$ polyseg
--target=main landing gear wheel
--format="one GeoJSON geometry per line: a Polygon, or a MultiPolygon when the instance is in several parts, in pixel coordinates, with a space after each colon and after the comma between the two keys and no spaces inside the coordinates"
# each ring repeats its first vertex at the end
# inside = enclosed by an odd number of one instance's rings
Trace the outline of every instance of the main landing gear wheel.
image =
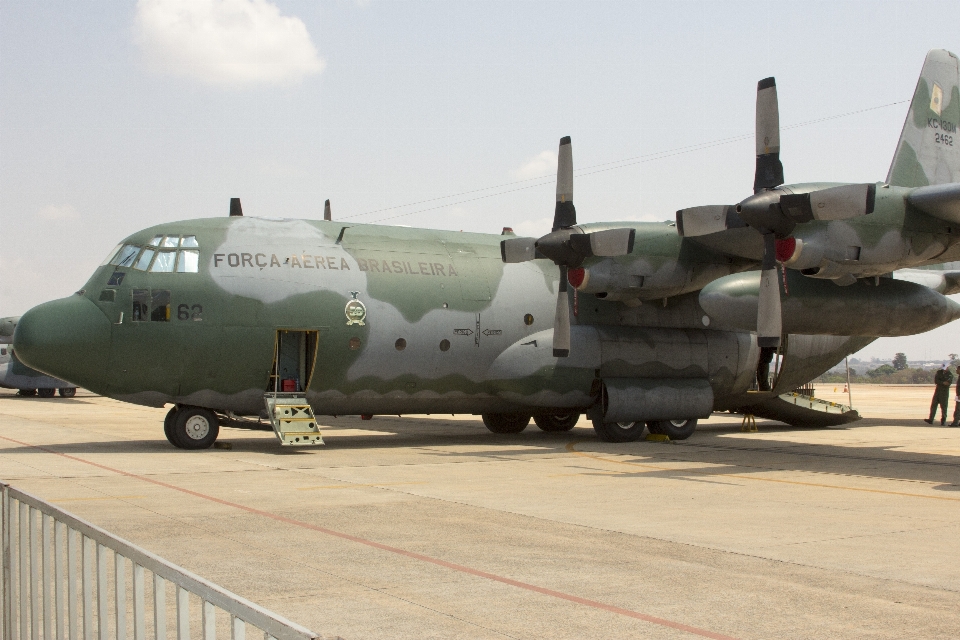
{"type": "Polygon", "coordinates": [[[176,405],[169,410],[164,419],[164,433],[168,441],[174,446],[178,448],[183,448],[179,442],[174,436],[174,423],[179,409],[176,405]]]}
{"type": "Polygon", "coordinates": [[[538,415],[533,417],[535,423],[543,432],[565,432],[571,430],[578,422],[580,417],[579,413],[564,414],[538,415]]]}
{"type": "Polygon", "coordinates": [[[168,438],[184,449],[191,450],[205,449],[211,447],[218,437],[219,431],[219,423],[217,417],[213,412],[206,409],[195,407],[181,407],[175,413],[170,430],[172,438],[168,438]]]}
{"type": "Polygon", "coordinates": [[[37,395],[42,398],[53,398],[56,394],[56,388],[42,388],[37,390],[37,395]]]}
{"type": "Polygon", "coordinates": [[[530,420],[530,416],[522,414],[482,414],[481,416],[484,424],[491,432],[501,434],[514,434],[522,432],[527,426],[530,420]]]}
{"type": "Polygon", "coordinates": [[[59,396],[66,398],[71,398],[76,396],[76,388],[59,388],[59,396]]]}
{"type": "Polygon", "coordinates": [[[31,397],[37,394],[37,389],[18,389],[18,395],[22,397],[31,397]]]}
{"type": "Polygon", "coordinates": [[[598,437],[601,441],[618,443],[631,442],[638,440],[644,432],[644,422],[604,422],[601,420],[593,420],[593,427],[598,437]]]}
{"type": "Polygon", "coordinates": [[[672,440],[683,440],[689,438],[694,432],[696,428],[698,419],[680,419],[678,420],[669,420],[646,422],[649,433],[666,435],[672,440]]]}

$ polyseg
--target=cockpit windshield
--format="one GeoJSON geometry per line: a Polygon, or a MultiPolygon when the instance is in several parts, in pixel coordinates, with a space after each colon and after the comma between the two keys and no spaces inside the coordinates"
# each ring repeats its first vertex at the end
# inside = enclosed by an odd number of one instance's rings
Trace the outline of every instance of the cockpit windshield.
{"type": "Polygon", "coordinates": [[[199,246],[195,235],[159,235],[152,238],[145,247],[134,244],[123,244],[116,249],[108,264],[118,267],[131,267],[137,270],[161,273],[197,273],[199,269],[199,246]]]}

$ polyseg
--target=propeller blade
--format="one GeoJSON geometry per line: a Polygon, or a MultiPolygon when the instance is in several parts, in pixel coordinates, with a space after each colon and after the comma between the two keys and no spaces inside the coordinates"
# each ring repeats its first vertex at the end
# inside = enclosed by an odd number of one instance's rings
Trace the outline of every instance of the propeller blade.
{"type": "Polygon", "coordinates": [[[726,205],[709,205],[689,208],[677,211],[676,222],[678,233],[681,237],[695,237],[715,233],[733,227],[743,225],[731,225],[729,221],[730,216],[735,214],[735,207],[726,205]]]}
{"type": "Polygon", "coordinates": [[[780,151],[780,137],[778,103],[775,79],[771,77],[759,81],[757,90],[756,111],[756,163],[754,193],[781,185],[784,181],[783,167],[779,157],[780,151]]]}
{"type": "Polygon", "coordinates": [[[629,255],[632,251],[634,246],[636,230],[631,228],[620,228],[594,232],[586,234],[589,239],[592,256],[603,257],[611,257],[629,255]]]}
{"type": "Polygon", "coordinates": [[[537,239],[524,237],[503,239],[500,244],[502,261],[505,263],[518,263],[535,259],[537,239]]]}
{"type": "Polygon", "coordinates": [[[870,214],[874,210],[876,195],[876,183],[839,186],[803,194],[784,194],[780,199],[780,207],[785,215],[797,222],[805,222],[813,220],[844,220],[870,214]]]}
{"type": "Polygon", "coordinates": [[[758,347],[779,347],[781,338],[782,326],[781,305],[776,266],[776,249],[775,236],[773,232],[764,234],[764,253],[761,266],[761,275],[758,302],[757,332],[758,338],[758,347]]]}
{"type": "MultiPolygon", "coordinates": [[[[587,233],[576,233],[569,235],[566,241],[569,246],[577,255],[579,263],[583,258],[594,257],[613,257],[627,255],[632,252],[636,234],[635,229],[619,228],[587,233]]],[[[543,248],[545,243],[541,242],[538,246],[543,248]]],[[[567,266],[576,266],[573,262],[567,266]]]]}
{"type": "Polygon", "coordinates": [[[561,139],[558,154],[558,162],[555,217],[552,230],[555,231],[562,228],[567,228],[576,225],[576,212],[573,203],[573,168],[571,138],[567,136],[561,139]]]}
{"type": "Polygon", "coordinates": [[[570,321],[567,266],[560,266],[560,276],[553,336],[553,357],[568,357],[570,350],[570,321]]]}
{"type": "Polygon", "coordinates": [[[326,221],[332,220],[331,204],[329,199],[326,199],[324,205],[323,219],[326,221]]]}

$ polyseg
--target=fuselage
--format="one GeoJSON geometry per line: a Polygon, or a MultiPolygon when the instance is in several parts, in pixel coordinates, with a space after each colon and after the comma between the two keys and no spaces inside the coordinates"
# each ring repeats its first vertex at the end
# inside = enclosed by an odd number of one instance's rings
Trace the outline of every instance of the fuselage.
{"type": "MultiPolygon", "coordinates": [[[[615,260],[642,277],[643,304],[626,304],[587,293],[571,297],[572,349],[568,359],[552,356],[553,323],[558,289],[558,269],[548,260],[503,264],[497,235],[306,220],[224,217],[162,224],[133,234],[117,247],[75,296],[36,307],[22,317],[15,340],[30,365],[110,397],[153,406],[175,403],[246,414],[260,413],[265,391],[303,391],[318,414],[528,412],[587,409],[597,401],[600,380],[702,380],[710,385],[716,408],[740,406],[756,379],[758,351],[754,332],[713,328],[697,298],[699,290],[717,278],[757,267],[749,257],[733,257],[678,236],[672,223],[629,223],[581,225],[590,230],[628,226],[637,229],[633,254],[615,260]]],[[[781,358],[780,391],[799,386],[873,338],[800,335],[787,339],[781,358]]]]}

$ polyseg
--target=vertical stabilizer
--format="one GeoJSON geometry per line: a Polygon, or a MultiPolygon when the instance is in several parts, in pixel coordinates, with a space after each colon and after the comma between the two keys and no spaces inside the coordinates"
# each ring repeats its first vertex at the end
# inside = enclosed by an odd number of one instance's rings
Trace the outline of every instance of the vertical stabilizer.
{"type": "Polygon", "coordinates": [[[960,182],[960,136],[957,129],[960,124],[960,73],[957,56],[951,52],[934,49],[927,54],[886,182],[895,186],[913,187],[960,182]]]}

